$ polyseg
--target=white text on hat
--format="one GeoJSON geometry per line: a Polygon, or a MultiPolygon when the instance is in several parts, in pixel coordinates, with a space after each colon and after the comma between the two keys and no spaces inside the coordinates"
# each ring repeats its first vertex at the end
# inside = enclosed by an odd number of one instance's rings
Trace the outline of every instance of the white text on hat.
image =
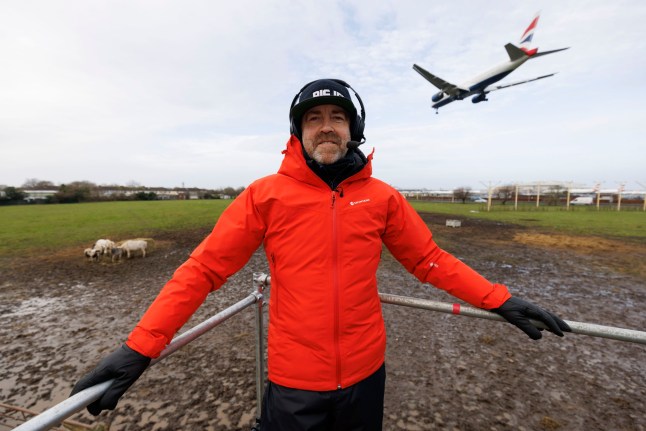
{"type": "MultiPolygon", "coordinates": [[[[312,93],[312,97],[326,96],[330,96],[330,91],[332,90],[327,89],[323,89],[321,90],[317,90],[312,93]]],[[[337,96],[344,97],[343,94],[337,91],[333,91],[333,96],[337,96]]]]}

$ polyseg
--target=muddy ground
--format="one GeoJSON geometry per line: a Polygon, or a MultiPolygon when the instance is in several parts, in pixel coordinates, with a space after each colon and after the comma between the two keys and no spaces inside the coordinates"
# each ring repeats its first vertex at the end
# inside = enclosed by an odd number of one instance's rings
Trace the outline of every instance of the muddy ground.
{"type": "MultiPolygon", "coordinates": [[[[549,334],[536,343],[509,324],[389,305],[383,306],[389,336],[384,430],[646,430],[646,345],[573,334],[562,339],[549,334]]],[[[83,248],[61,251],[57,255],[1,261],[0,271],[0,402],[40,411],[66,398],[76,380],[122,342],[162,286],[208,231],[192,231],[157,235],[149,256],[120,262],[87,262],[82,255],[83,248]]],[[[446,216],[424,214],[439,244],[494,281],[509,285],[512,293],[548,308],[566,319],[646,331],[646,243],[642,240],[566,236],[500,223],[464,220],[461,228],[445,227],[446,216]]],[[[84,412],[72,417],[84,423],[109,425],[110,430],[250,430],[255,414],[253,311],[248,309],[147,371],[120,402],[118,409],[95,418],[84,412]]],[[[182,332],[248,295],[253,290],[252,272],[268,270],[261,250],[240,273],[233,277],[220,292],[211,295],[182,332]]],[[[448,294],[417,282],[386,252],[379,270],[380,291],[455,303],[448,294]]]]}

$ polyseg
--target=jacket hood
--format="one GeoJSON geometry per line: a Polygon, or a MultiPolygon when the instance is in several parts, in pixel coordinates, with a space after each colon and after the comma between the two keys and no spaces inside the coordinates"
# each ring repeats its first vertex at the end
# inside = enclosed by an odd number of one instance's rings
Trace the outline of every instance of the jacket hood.
{"type": "MultiPolygon", "coordinates": [[[[316,186],[320,186],[325,183],[307,164],[304,156],[301,142],[295,135],[291,135],[287,142],[285,150],[282,151],[284,158],[278,171],[279,174],[286,175],[302,182],[316,186]]],[[[374,154],[374,149],[366,158],[365,164],[361,170],[343,181],[355,181],[360,179],[369,178],[372,174],[372,166],[371,162],[374,154]]]]}

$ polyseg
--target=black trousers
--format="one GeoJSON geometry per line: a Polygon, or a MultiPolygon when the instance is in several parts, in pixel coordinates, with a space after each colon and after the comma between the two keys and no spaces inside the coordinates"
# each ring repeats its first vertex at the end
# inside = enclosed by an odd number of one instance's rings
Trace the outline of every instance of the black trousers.
{"type": "Polygon", "coordinates": [[[263,400],[260,425],[260,431],[380,431],[382,427],[384,394],[386,373],[384,364],[376,372],[362,381],[350,387],[338,390],[317,392],[289,388],[269,382],[266,388],[263,400]]]}

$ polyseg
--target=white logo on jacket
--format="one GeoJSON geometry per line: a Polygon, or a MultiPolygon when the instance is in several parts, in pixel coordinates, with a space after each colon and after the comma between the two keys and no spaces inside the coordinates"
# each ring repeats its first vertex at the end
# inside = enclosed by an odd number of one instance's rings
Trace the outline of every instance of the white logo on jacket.
{"type": "Polygon", "coordinates": [[[365,199],[363,200],[355,201],[351,201],[350,204],[352,206],[357,205],[363,203],[370,202],[370,199],[365,199]]]}

